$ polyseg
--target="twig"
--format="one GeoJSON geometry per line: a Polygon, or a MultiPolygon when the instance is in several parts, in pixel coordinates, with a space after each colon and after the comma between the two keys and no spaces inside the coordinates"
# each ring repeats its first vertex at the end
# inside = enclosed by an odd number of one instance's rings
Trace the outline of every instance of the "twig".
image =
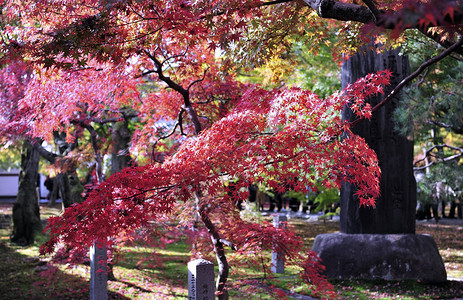
{"type": "Polygon", "coordinates": [[[375,24],[380,18],[381,12],[377,9],[374,2],[370,0],[362,0],[369,9],[373,15],[375,19],[375,24]]]}
{"type": "Polygon", "coordinates": [[[183,114],[185,111],[186,110],[182,107],[178,115],[178,120],[173,128],[170,133],[164,136],[157,138],[152,147],[151,156],[152,156],[152,160],[154,160],[154,151],[157,144],[160,140],[165,139],[173,135],[178,127],[180,128],[180,131],[181,135],[185,135],[185,133],[183,131],[183,114]]]}
{"type": "Polygon", "coordinates": [[[237,249],[235,245],[231,242],[223,239],[219,239],[219,243],[220,242],[228,246],[233,250],[236,251],[237,249]]]}
{"type": "Polygon", "coordinates": [[[187,89],[189,91],[191,87],[195,84],[204,80],[207,72],[209,69],[209,67],[207,67],[205,71],[204,69],[203,77],[200,79],[198,79],[194,81],[191,83],[190,84],[187,89]]]}
{"type": "Polygon", "coordinates": [[[463,148],[452,146],[445,144],[441,144],[439,145],[435,145],[425,151],[425,158],[419,160],[414,163],[414,165],[416,165],[421,162],[425,160],[429,156],[431,156],[431,151],[435,149],[449,148],[450,149],[461,152],[459,154],[455,154],[451,156],[443,158],[439,157],[438,156],[438,161],[433,161],[423,166],[419,167],[413,167],[414,171],[424,170],[425,169],[437,163],[448,162],[454,160],[463,156],[463,148]]]}
{"type": "Polygon", "coordinates": [[[275,1],[270,1],[261,3],[260,6],[266,6],[278,4],[290,2],[292,2],[295,0],[273,0],[275,1]]]}

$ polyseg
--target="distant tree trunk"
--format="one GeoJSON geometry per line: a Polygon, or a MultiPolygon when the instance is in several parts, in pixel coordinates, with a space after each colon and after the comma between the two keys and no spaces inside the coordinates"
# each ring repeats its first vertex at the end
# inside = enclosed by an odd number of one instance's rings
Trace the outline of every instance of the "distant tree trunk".
{"type": "Polygon", "coordinates": [[[115,174],[124,168],[128,167],[131,159],[130,155],[129,150],[132,134],[129,129],[127,122],[123,121],[124,122],[118,122],[113,125],[112,138],[112,147],[113,145],[111,156],[111,174],[115,174]]]}
{"type": "Polygon", "coordinates": [[[40,156],[38,149],[40,145],[37,142],[33,144],[28,140],[24,140],[21,156],[21,168],[19,176],[19,184],[17,197],[13,207],[13,232],[10,238],[13,243],[24,246],[32,244],[34,241],[34,235],[36,231],[41,231],[42,227],[40,219],[40,215],[36,187],[37,187],[38,171],[40,156]]]}
{"type": "MultiPolygon", "coordinates": [[[[129,163],[131,159],[129,151],[130,143],[132,138],[132,134],[129,129],[126,121],[118,122],[113,125],[112,140],[112,146],[113,146],[111,158],[111,167],[110,171],[111,175],[116,173],[129,166],[129,163]]],[[[116,280],[113,270],[113,263],[108,261],[108,280],[116,280]]]]}
{"type": "Polygon", "coordinates": [[[71,190],[68,178],[68,173],[66,172],[61,172],[56,175],[55,182],[58,188],[60,197],[61,197],[62,201],[63,208],[65,209],[69,207],[73,204],[73,202],[71,198],[71,190]]]}
{"type": "MultiPolygon", "coordinates": [[[[67,172],[70,170],[64,170],[57,174],[54,183],[56,186],[59,193],[55,193],[61,197],[63,209],[65,209],[69,207],[76,202],[72,197],[71,191],[71,187],[68,176],[70,172],[67,172]]],[[[66,134],[63,132],[54,132],[54,142],[57,148],[58,152],[61,157],[66,155],[75,148],[77,144],[75,143],[70,144],[66,142],[66,134]]]]}
{"type": "Polygon", "coordinates": [[[49,194],[48,205],[51,206],[55,206],[56,204],[56,200],[57,200],[59,196],[58,187],[57,183],[56,178],[53,178],[53,185],[52,189],[49,194]]]}

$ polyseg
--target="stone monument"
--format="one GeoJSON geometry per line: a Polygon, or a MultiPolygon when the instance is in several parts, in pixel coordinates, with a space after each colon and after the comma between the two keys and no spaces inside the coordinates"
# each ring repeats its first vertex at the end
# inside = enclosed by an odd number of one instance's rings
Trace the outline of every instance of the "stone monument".
{"type": "MultiPolygon", "coordinates": [[[[333,278],[349,279],[354,278],[382,278],[388,280],[415,279],[430,282],[442,282],[446,280],[446,271],[434,240],[429,236],[415,235],[416,193],[416,184],[413,172],[413,140],[398,134],[394,129],[392,114],[399,100],[397,96],[373,114],[370,121],[364,120],[352,128],[353,132],[364,138],[368,144],[377,154],[382,173],[380,185],[381,195],[376,201],[376,207],[360,207],[359,201],[355,196],[355,186],[345,182],[341,188],[341,200],[340,233],[317,236],[313,249],[320,257],[326,267],[326,276],[333,278]]],[[[343,64],[342,71],[342,88],[368,74],[387,69],[393,73],[390,87],[394,87],[409,74],[409,65],[407,57],[399,54],[399,50],[391,50],[377,54],[376,50],[367,49],[358,53],[343,64]]],[[[343,112],[343,119],[351,121],[356,118],[348,106],[343,112]]],[[[379,96],[371,99],[372,107],[381,101],[385,96],[379,96]]]]}
{"type": "Polygon", "coordinates": [[[188,300],[215,300],[214,264],[213,263],[203,259],[196,259],[188,263],[188,300]]]}

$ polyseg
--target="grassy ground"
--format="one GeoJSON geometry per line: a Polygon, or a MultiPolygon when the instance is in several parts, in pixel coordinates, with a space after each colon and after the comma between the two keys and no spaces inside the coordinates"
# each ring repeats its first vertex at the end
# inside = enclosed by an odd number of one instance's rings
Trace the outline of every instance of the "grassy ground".
{"type": "MultiPolygon", "coordinates": [[[[0,229],[0,299],[88,299],[89,291],[89,267],[85,264],[74,267],[49,263],[49,258],[38,257],[38,247],[47,237],[39,234],[35,245],[23,248],[11,245],[8,241],[11,228],[0,229]]],[[[109,282],[110,299],[187,299],[187,263],[191,257],[186,243],[178,242],[167,245],[166,249],[156,249],[157,256],[152,255],[152,249],[140,245],[123,248],[114,268],[114,274],[118,280],[109,282]]],[[[411,281],[396,282],[374,281],[332,281],[340,298],[347,299],[430,299],[463,297],[463,282],[452,281],[439,285],[427,285],[411,281]]],[[[231,299],[275,299],[276,297],[267,287],[272,285],[303,294],[308,288],[299,283],[294,275],[295,270],[288,269],[286,274],[272,280],[267,280],[264,286],[258,280],[251,284],[244,280],[251,278],[260,279],[263,275],[255,270],[239,268],[233,268],[229,282],[231,299]]],[[[417,233],[431,234],[435,239],[445,264],[449,277],[463,279],[463,226],[426,223],[418,223],[417,233]]],[[[299,220],[290,223],[302,237],[307,245],[311,245],[317,234],[338,231],[338,224],[334,222],[309,223],[299,220]]],[[[42,218],[59,214],[59,208],[53,209],[42,207],[42,218]]],[[[0,206],[0,214],[11,214],[11,206],[0,206]]]]}

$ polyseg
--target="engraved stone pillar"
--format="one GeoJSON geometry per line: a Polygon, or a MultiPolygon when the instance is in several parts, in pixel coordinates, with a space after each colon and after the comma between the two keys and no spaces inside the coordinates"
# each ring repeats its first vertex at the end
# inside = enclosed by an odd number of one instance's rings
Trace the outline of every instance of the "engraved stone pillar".
{"type": "MultiPolygon", "coordinates": [[[[328,278],[349,279],[361,278],[366,279],[378,278],[389,280],[415,279],[425,282],[445,282],[446,276],[445,267],[432,236],[415,235],[416,185],[412,167],[413,157],[413,141],[396,134],[391,116],[399,100],[395,98],[373,114],[371,121],[364,120],[351,130],[365,139],[368,144],[377,154],[381,171],[381,195],[376,201],[376,208],[360,207],[355,195],[355,187],[345,182],[341,189],[340,233],[324,234],[317,236],[312,249],[318,254],[326,268],[325,273],[328,278]]],[[[409,72],[407,57],[397,55],[399,51],[390,51],[379,54],[374,51],[367,50],[352,57],[342,66],[342,83],[343,87],[368,74],[388,68],[393,74],[392,87],[396,86],[409,72]]],[[[343,118],[352,121],[354,117],[349,108],[344,109],[343,118]]],[[[372,106],[380,102],[384,97],[377,97],[371,101],[372,106]]]]}
{"type": "MultiPolygon", "coordinates": [[[[348,183],[343,184],[341,190],[341,200],[340,231],[344,233],[367,233],[382,234],[415,233],[416,184],[413,172],[413,140],[398,134],[394,129],[392,118],[393,111],[397,106],[399,99],[397,96],[372,115],[371,121],[365,120],[353,127],[352,131],[365,139],[368,144],[377,154],[382,173],[380,186],[381,195],[376,201],[376,208],[368,207],[359,207],[359,201],[354,195],[355,187],[348,183]]],[[[386,94],[409,73],[409,64],[406,56],[400,56],[398,50],[393,50],[377,54],[376,51],[368,50],[364,52],[360,52],[346,61],[342,67],[342,84],[343,88],[368,74],[382,70],[389,69],[393,74],[391,85],[386,88],[386,94]]],[[[343,112],[343,118],[352,121],[355,117],[350,109],[346,107],[343,112]]],[[[371,100],[372,107],[384,99],[383,94],[371,100]]]]}
{"type": "Polygon", "coordinates": [[[214,300],[215,295],[214,270],[214,265],[213,263],[203,259],[196,259],[188,263],[188,294],[189,300],[214,300]]]}
{"type": "Polygon", "coordinates": [[[108,270],[107,265],[107,249],[94,243],[94,244],[90,249],[90,265],[91,269],[90,280],[90,300],[105,300],[108,298],[107,291],[107,274],[108,270]]]}
{"type": "MultiPolygon", "coordinates": [[[[284,265],[284,254],[280,252],[273,250],[272,253],[272,262],[271,271],[274,273],[283,273],[285,272],[284,265]]],[[[287,217],[282,215],[275,215],[273,221],[273,225],[276,227],[280,227],[285,226],[280,222],[285,222],[287,221],[287,217]]]]}

